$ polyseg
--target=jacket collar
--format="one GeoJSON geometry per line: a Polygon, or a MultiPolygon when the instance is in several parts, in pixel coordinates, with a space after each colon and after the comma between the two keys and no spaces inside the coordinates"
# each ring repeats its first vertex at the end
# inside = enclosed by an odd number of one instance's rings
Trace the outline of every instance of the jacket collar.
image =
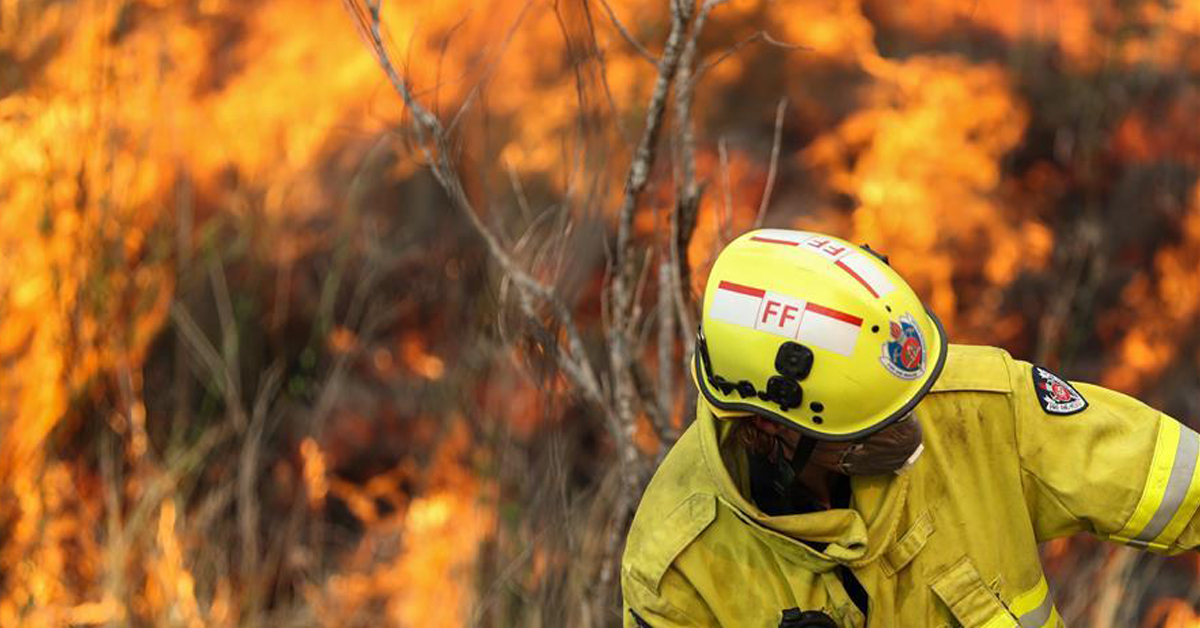
{"type": "Polygon", "coordinates": [[[910,482],[908,475],[870,477],[856,476],[851,479],[852,507],[797,515],[771,516],[764,513],[746,497],[731,472],[744,479],[746,469],[744,453],[731,447],[723,447],[736,419],[717,420],[704,403],[698,403],[696,420],[702,456],[706,469],[716,486],[721,500],[733,509],[740,519],[755,530],[769,545],[786,548],[787,552],[818,571],[826,571],[840,563],[857,567],[875,560],[893,541],[910,482]],[[818,551],[802,541],[828,543],[823,551],[818,551]]]}

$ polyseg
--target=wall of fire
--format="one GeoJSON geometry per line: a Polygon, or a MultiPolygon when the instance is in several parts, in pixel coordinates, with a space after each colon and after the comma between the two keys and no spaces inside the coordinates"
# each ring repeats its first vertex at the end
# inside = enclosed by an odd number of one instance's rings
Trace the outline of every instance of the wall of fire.
{"type": "MultiPolygon", "coordinates": [[[[529,337],[510,327],[511,293],[460,216],[450,211],[404,129],[406,113],[340,3],[311,0],[0,0],[0,625],[584,625],[595,498],[612,489],[610,443],[568,393],[547,352],[555,339],[529,337]]],[[[787,98],[768,225],[834,231],[886,251],[960,342],[987,343],[1145,398],[1186,421],[1200,418],[1200,184],[1200,5],[1192,1],[734,0],[716,9],[700,49],[710,66],[696,96],[699,176],[705,191],[689,256],[697,292],[718,246],[753,223],[768,177],[777,102],[787,98]]],[[[617,31],[612,15],[653,52],[666,34],[666,3],[582,1],[386,3],[389,48],[425,102],[454,123],[461,167],[486,218],[531,268],[563,287],[591,341],[598,341],[605,241],[655,71],[617,31]]],[[[1195,559],[1152,560],[1072,538],[1046,548],[1063,614],[1087,625],[1194,625],[1200,582],[1195,559]]],[[[667,158],[657,168],[635,228],[644,238],[665,227],[675,165],[667,158]]]]}

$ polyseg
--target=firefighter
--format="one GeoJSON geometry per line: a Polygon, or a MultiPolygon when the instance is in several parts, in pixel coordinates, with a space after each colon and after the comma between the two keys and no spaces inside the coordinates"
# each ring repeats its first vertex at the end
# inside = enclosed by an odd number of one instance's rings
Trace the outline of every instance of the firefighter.
{"type": "Polygon", "coordinates": [[[739,237],[721,252],[708,278],[692,374],[699,391],[695,420],[669,452],[646,488],[626,540],[621,572],[624,626],[850,627],[945,626],[1030,628],[1062,625],[1040,565],[1037,543],[1082,531],[1126,545],[1168,554],[1200,545],[1197,432],[1134,399],[1097,386],[1069,381],[993,347],[949,345],[941,324],[881,255],[832,236],[788,230],[757,230],[739,237]]]}

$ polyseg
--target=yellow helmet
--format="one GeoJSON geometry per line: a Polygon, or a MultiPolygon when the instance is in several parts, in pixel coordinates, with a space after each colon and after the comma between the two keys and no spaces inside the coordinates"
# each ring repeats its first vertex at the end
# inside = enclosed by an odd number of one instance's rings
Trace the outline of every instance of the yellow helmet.
{"type": "Polygon", "coordinates": [[[944,366],[947,338],[939,320],[927,310],[906,282],[874,251],[832,236],[792,230],[763,229],[746,233],[729,244],[717,257],[706,286],[700,332],[692,366],[693,376],[705,402],[720,416],[751,413],[792,426],[814,439],[841,441],[859,439],[908,414],[931,387],[944,366]]]}

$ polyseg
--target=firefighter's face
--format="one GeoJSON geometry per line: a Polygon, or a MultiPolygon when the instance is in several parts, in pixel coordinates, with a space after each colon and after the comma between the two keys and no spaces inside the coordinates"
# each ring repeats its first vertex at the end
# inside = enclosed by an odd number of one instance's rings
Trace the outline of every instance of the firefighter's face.
{"type": "Polygon", "coordinates": [[[794,450],[799,441],[801,436],[798,431],[760,417],[754,417],[752,420],[756,429],[771,436],[779,438],[787,449],[786,453],[790,456],[794,450]]]}
{"type": "MultiPolygon", "coordinates": [[[[862,440],[844,442],[822,441],[817,443],[810,461],[814,465],[836,472],[851,475],[875,475],[896,472],[915,459],[923,441],[920,424],[912,412],[909,414],[883,429],[862,440]]],[[[801,436],[798,431],[760,417],[753,417],[751,421],[755,430],[771,438],[761,439],[763,443],[772,442],[781,449],[780,453],[788,458],[792,456],[801,436]]]]}

